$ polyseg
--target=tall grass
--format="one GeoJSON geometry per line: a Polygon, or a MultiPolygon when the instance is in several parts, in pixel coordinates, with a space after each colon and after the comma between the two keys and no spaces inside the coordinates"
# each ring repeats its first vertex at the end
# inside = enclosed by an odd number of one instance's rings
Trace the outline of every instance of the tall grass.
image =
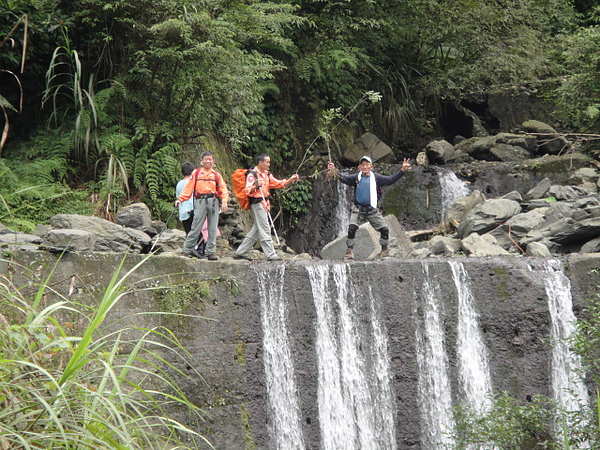
{"type": "MultiPolygon", "coordinates": [[[[50,287],[52,271],[33,293],[28,286],[16,286],[9,275],[0,275],[0,449],[168,449],[213,448],[206,439],[193,430],[168,416],[174,411],[185,410],[187,416],[201,421],[201,410],[188,401],[173,377],[186,377],[168,359],[185,357],[186,352],[173,334],[163,327],[147,329],[113,326],[104,328],[106,315],[128,292],[126,279],[144,263],[144,259],[123,276],[119,276],[124,264],[122,259],[97,306],[92,308],[75,302],[50,287]]],[[[28,269],[18,266],[20,272],[28,269]]]]}

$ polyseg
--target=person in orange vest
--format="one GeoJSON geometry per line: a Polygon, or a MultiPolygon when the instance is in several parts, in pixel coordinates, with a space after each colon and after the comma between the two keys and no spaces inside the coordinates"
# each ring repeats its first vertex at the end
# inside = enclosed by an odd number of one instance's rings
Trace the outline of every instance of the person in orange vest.
{"type": "Polygon", "coordinates": [[[214,169],[214,156],[212,152],[204,151],[201,156],[201,167],[195,170],[175,203],[175,207],[192,197],[194,198],[194,216],[191,228],[186,237],[182,250],[182,255],[188,257],[194,257],[195,250],[205,219],[208,223],[208,238],[206,244],[207,259],[212,261],[219,260],[216,251],[216,242],[219,212],[225,213],[228,209],[229,192],[221,174],[214,169]]]}
{"type": "Polygon", "coordinates": [[[268,216],[270,209],[270,189],[282,188],[286,187],[295,182],[300,178],[297,174],[292,175],[289,179],[283,180],[276,179],[269,171],[270,165],[270,156],[263,154],[256,157],[256,167],[250,170],[246,178],[246,186],[245,190],[250,202],[250,211],[254,222],[251,229],[236,251],[234,257],[236,259],[252,260],[248,253],[253,247],[257,240],[260,242],[263,251],[269,261],[277,261],[282,259],[277,254],[272,243],[271,230],[268,216]]]}

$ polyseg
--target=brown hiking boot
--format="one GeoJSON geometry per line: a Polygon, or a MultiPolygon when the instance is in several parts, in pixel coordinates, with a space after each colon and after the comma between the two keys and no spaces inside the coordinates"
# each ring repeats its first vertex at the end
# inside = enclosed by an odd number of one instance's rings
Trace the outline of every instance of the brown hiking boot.
{"type": "Polygon", "coordinates": [[[345,255],[344,259],[349,260],[354,260],[355,258],[353,250],[354,249],[348,248],[345,255]]]}
{"type": "Polygon", "coordinates": [[[384,249],[380,252],[379,257],[382,258],[389,257],[389,251],[388,249],[384,249]]]}

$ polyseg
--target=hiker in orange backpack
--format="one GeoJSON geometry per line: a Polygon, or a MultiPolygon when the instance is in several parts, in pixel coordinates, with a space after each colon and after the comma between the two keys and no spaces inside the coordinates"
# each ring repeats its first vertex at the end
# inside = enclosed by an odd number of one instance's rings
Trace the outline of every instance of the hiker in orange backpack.
{"type": "Polygon", "coordinates": [[[258,156],[256,160],[256,167],[247,172],[245,189],[250,205],[250,209],[254,222],[253,226],[245,238],[236,251],[234,258],[239,259],[252,260],[248,253],[253,247],[257,240],[259,240],[263,251],[269,261],[273,261],[282,260],[275,251],[272,241],[269,221],[270,201],[270,189],[283,188],[288,186],[298,180],[299,176],[295,174],[286,180],[278,180],[269,173],[270,163],[270,157],[264,154],[258,156]]]}
{"type": "Polygon", "coordinates": [[[206,244],[207,259],[213,261],[218,260],[216,253],[216,242],[219,212],[225,213],[228,209],[229,192],[223,178],[220,173],[213,169],[215,155],[211,152],[206,151],[201,154],[201,166],[192,173],[188,182],[175,203],[176,206],[194,196],[194,216],[191,228],[187,236],[182,249],[182,255],[188,257],[194,257],[195,248],[204,223],[207,218],[208,224],[208,238],[206,244]]]}

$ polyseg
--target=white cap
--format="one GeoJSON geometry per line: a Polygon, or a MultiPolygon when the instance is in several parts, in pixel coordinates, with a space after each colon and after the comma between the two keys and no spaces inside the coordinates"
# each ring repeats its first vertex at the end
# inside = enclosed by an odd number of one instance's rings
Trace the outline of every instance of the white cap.
{"type": "Polygon", "coordinates": [[[366,156],[361,157],[359,161],[359,163],[363,161],[367,161],[372,164],[372,159],[368,156],[364,155],[366,156]]]}

